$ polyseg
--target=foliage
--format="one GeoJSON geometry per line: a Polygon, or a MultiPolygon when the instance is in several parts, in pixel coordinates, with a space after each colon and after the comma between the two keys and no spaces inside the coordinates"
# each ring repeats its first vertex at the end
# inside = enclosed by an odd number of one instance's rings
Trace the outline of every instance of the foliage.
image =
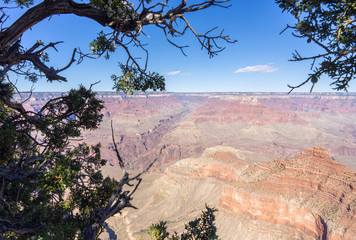
{"type": "MultiPolygon", "coordinates": [[[[80,136],[80,131],[84,129],[96,129],[102,118],[100,111],[103,107],[102,102],[96,99],[94,93],[90,90],[81,87],[77,90],[71,90],[67,95],[50,100],[42,109],[35,113],[28,112],[24,113],[14,111],[1,102],[2,112],[0,119],[0,142],[5,143],[1,148],[0,178],[2,183],[0,199],[2,203],[0,207],[0,229],[6,239],[27,239],[32,229],[37,229],[35,236],[45,239],[72,239],[80,234],[87,222],[93,208],[105,206],[112,193],[117,181],[108,178],[104,179],[99,169],[107,162],[100,157],[100,145],[90,147],[85,144],[81,144],[73,148],[68,147],[70,138],[80,136]]],[[[1,96],[11,94],[3,89],[7,87],[2,84],[1,96]]]]}
{"type": "Polygon", "coordinates": [[[108,59],[109,59],[109,52],[111,53],[115,52],[116,47],[113,43],[113,42],[106,38],[106,36],[103,31],[102,31],[98,33],[98,37],[89,44],[90,50],[91,50],[93,54],[101,55],[105,53],[105,58],[108,59]]]}
{"type": "Polygon", "coordinates": [[[132,9],[128,8],[127,6],[128,2],[127,1],[117,0],[107,0],[109,1],[103,0],[91,0],[90,3],[94,6],[100,9],[105,11],[109,17],[116,21],[120,19],[124,19],[128,17],[130,13],[133,13],[132,9]]]}
{"type": "Polygon", "coordinates": [[[311,67],[313,71],[306,80],[298,86],[289,86],[292,90],[305,84],[310,81],[312,85],[311,91],[322,75],[326,74],[333,80],[331,84],[337,90],[347,90],[350,81],[355,78],[356,68],[355,69],[356,59],[356,2],[352,0],[313,0],[309,1],[303,0],[276,0],[276,2],[282,10],[292,14],[297,20],[293,26],[287,26],[287,28],[293,29],[293,36],[306,39],[308,43],[315,43],[323,50],[319,55],[303,57],[296,51],[293,55],[292,61],[312,60],[312,65],[311,67]]]}
{"type": "Polygon", "coordinates": [[[32,0],[12,0],[14,1],[10,0],[4,0],[4,3],[9,4],[7,3],[13,2],[19,7],[21,7],[19,8],[28,7],[34,3],[34,1],[32,0]]]}
{"type": "Polygon", "coordinates": [[[150,236],[152,240],[163,240],[167,238],[169,239],[169,232],[167,232],[167,222],[165,221],[160,221],[160,222],[156,224],[152,224],[147,231],[147,232],[150,236]]]}
{"type": "Polygon", "coordinates": [[[176,233],[173,234],[171,238],[169,232],[167,232],[167,222],[161,221],[157,224],[151,225],[147,231],[150,236],[152,240],[162,240],[166,239],[171,240],[192,240],[196,239],[203,240],[215,240],[219,239],[216,233],[215,220],[215,216],[214,214],[217,210],[206,205],[206,210],[202,212],[201,216],[192,221],[185,225],[186,231],[179,235],[176,233]]]}
{"type": "Polygon", "coordinates": [[[141,90],[146,91],[147,89],[151,89],[154,91],[158,90],[163,91],[165,90],[165,79],[157,73],[151,73],[149,72],[144,74],[137,69],[137,68],[120,64],[121,69],[123,74],[120,76],[116,76],[114,73],[111,77],[114,82],[114,88],[117,92],[122,91],[125,93],[133,94],[133,92],[141,90]]]}

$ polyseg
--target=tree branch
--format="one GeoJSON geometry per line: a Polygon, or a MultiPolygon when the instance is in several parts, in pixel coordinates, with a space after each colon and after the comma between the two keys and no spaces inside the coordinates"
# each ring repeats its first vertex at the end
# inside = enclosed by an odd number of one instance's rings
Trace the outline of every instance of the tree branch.
{"type": "MultiPolygon", "coordinates": [[[[129,14],[130,18],[114,20],[108,16],[107,12],[94,7],[89,4],[80,4],[70,0],[54,0],[52,1],[45,1],[31,8],[8,28],[0,33],[0,49],[4,49],[18,39],[27,30],[39,22],[53,15],[60,14],[72,14],[89,18],[97,22],[103,26],[108,26],[114,30],[113,34],[120,33],[129,38],[136,40],[145,25],[154,25],[159,26],[163,29],[168,28],[171,34],[177,33],[184,34],[185,30],[181,33],[172,26],[172,22],[179,18],[184,19],[187,26],[195,35],[204,49],[208,51],[210,56],[214,56],[223,49],[216,44],[215,40],[220,39],[230,43],[236,42],[229,39],[229,37],[221,34],[219,36],[209,37],[207,35],[210,31],[205,34],[197,34],[187,20],[183,16],[185,13],[203,10],[213,6],[228,8],[229,6],[222,5],[231,0],[223,0],[219,1],[213,0],[205,1],[187,6],[187,0],[182,0],[180,4],[164,13],[164,9],[168,7],[167,5],[168,1],[145,8],[143,0],[140,1],[140,6],[142,6],[141,12],[134,12],[129,14]],[[159,5],[162,9],[156,12],[152,10],[159,5]],[[213,50],[213,47],[217,47],[219,50],[213,50]]],[[[53,78],[63,79],[55,74],[51,68],[47,68],[41,64],[30,54],[25,60],[29,60],[45,72],[46,76],[53,78]]],[[[173,43],[167,36],[167,40],[175,46],[178,47],[178,45],[173,43]]],[[[120,45],[126,45],[121,40],[120,45]]],[[[179,47],[182,51],[184,47],[179,47]]],[[[43,51],[44,49],[39,50],[43,51]]]]}
{"type": "Polygon", "coordinates": [[[22,226],[18,224],[14,224],[9,221],[4,219],[0,219],[0,226],[2,226],[4,232],[9,231],[11,231],[21,235],[23,234],[27,234],[36,232],[45,226],[45,224],[43,223],[35,227],[31,228],[27,228],[22,226]]]}
{"type": "Polygon", "coordinates": [[[111,121],[112,137],[114,146],[114,150],[119,161],[120,166],[124,173],[118,184],[114,190],[105,208],[97,208],[92,212],[91,217],[87,225],[85,232],[85,239],[88,240],[96,239],[97,235],[99,234],[99,230],[106,220],[110,217],[116,214],[121,212],[124,208],[137,208],[131,204],[132,196],[138,188],[142,180],[141,175],[147,172],[153,165],[158,159],[162,151],[162,148],[156,158],[151,162],[149,166],[133,177],[130,177],[129,173],[125,169],[123,161],[120,155],[115,141],[114,134],[114,130],[111,121]],[[125,186],[133,188],[134,189],[123,191],[123,190],[125,186]],[[135,184],[131,184],[134,180],[135,184]]]}

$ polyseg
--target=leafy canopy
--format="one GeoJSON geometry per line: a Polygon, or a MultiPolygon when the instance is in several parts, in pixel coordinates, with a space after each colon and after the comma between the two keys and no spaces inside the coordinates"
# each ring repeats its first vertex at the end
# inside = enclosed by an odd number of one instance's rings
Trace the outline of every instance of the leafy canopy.
{"type": "Polygon", "coordinates": [[[319,55],[302,57],[296,50],[291,61],[297,61],[312,60],[311,66],[312,72],[306,80],[297,86],[289,86],[292,90],[301,86],[309,82],[312,84],[311,91],[320,78],[323,74],[328,75],[332,80],[331,85],[337,90],[343,90],[347,91],[350,81],[355,80],[356,68],[356,2],[353,0],[313,0],[309,1],[303,0],[276,0],[276,2],[282,10],[292,14],[297,20],[294,25],[288,25],[286,29],[293,29],[293,36],[306,39],[308,43],[313,43],[319,45],[321,52],[319,55]]]}

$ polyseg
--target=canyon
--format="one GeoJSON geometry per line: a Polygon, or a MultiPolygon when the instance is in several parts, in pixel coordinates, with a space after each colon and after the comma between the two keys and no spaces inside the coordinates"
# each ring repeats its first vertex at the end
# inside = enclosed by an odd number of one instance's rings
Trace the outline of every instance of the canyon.
{"type": "Polygon", "coordinates": [[[139,206],[137,210],[132,209],[126,210],[123,214],[108,221],[109,226],[123,239],[149,239],[142,230],[148,228],[147,223],[155,223],[161,220],[168,221],[168,228],[172,231],[182,232],[184,224],[198,216],[206,203],[217,208],[217,233],[223,239],[327,239],[332,240],[341,239],[350,240],[356,238],[356,178],[355,171],[333,161],[323,148],[317,147],[305,151],[292,159],[278,159],[268,162],[250,163],[248,155],[243,151],[224,146],[217,146],[205,150],[199,158],[189,158],[176,162],[165,169],[164,173],[145,183],[135,197],[135,206],[139,206]]]}
{"type": "MultiPolygon", "coordinates": [[[[162,148],[162,153],[149,174],[144,175],[142,184],[134,197],[134,204],[139,210],[130,209],[108,221],[109,226],[116,234],[119,239],[148,239],[143,230],[151,224],[161,220],[168,221],[169,230],[180,232],[184,230],[184,224],[198,216],[206,203],[217,208],[217,219],[218,235],[223,239],[356,239],[356,120],[356,93],[293,93],[288,95],[283,93],[140,93],[129,95],[98,91],[97,96],[105,102],[103,122],[97,131],[84,132],[82,138],[90,144],[102,143],[102,157],[109,161],[103,173],[119,178],[121,173],[113,148],[111,129],[113,123],[116,142],[127,169],[133,173],[147,167],[162,148]]],[[[47,101],[62,93],[33,93],[25,104],[27,110],[35,111],[47,101]]],[[[108,239],[108,232],[102,236],[108,239]]]]}

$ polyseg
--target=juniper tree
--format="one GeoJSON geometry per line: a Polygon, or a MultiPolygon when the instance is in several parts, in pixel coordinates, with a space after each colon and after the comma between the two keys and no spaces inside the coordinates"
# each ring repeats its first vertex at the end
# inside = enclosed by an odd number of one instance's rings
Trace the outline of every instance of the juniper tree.
{"type": "Polygon", "coordinates": [[[140,174],[133,176],[125,170],[125,165],[119,153],[112,133],[116,154],[123,172],[123,177],[118,180],[103,177],[100,168],[107,162],[100,157],[100,145],[90,146],[84,143],[74,144],[73,140],[78,139],[82,130],[96,130],[102,119],[103,102],[97,99],[92,89],[81,86],[55,98],[51,99],[38,109],[32,111],[24,107],[25,99],[16,100],[21,93],[17,89],[16,78],[22,78],[34,83],[41,81],[71,81],[61,74],[75,63],[79,63],[88,58],[107,58],[121,48],[127,54],[120,65],[123,74],[112,74],[115,90],[128,92],[165,89],[164,77],[157,73],[147,71],[148,62],[140,63],[132,52],[132,47],[139,47],[144,54],[149,54],[143,45],[145,27],[151,25],[161,30],[168,41],[183,52],[186,46],[177,44],[173,38],[185,35],[188,31],[192,32],[203,49],[212,57],[224,49],[218,42],[234,42],[221,32],[215,35],[208,28],[206,33],[198,34],[185,16],[213,7],[227,8],[229,0],[169,1],[138,0],[133,2],[122,0],[94,0],[77,2],[72,0],[47,0],[43,1],[23,0],[5,0],[0,8],[0,194],[0,238],[13,239],[95,239],[103,228],[105,220],[127,207],[132,207],[131,202],[133,195],[141,181],[141,175],[149,169],[144,169],[140,174]],[[41,39],[41,35],[29,48],[23,47],[24,33],[40,22],[54,15],[61,15],[70,14],[93,20],[103,27],[95,40],[88,39],[88,50],[74,48],[69,61],[65,66],[50,66],[48,51],[63,43],[61,41],[45,43],[41,39]],[[12,22],[7,20],[15,7],[25,9],[24,13],[12,22]]]}
{"type": "Polygon", "coordinates": [[[291,61],[298,61],[311,60],[311,72],[308,78],[299,85],[295,86],[289,86],[292,91],[297,88],[308,83],[312,84],[310,92],[323,74],[329,76],[332,80],[331,85],[337,90],[343,90],[347,91],[350,81],[355,80],[356,68],[356,2],[353,0],[289,0],[276,0],[276,2],[282,10],[292,14],[296,20],[295,24],[291,25],[287,25],[286,29],[292,29],[293,36],[304,39],[311,44],[315,44],[320,47],[320,53],[312,56],[303,56],[296,50],[291,61]]]}

